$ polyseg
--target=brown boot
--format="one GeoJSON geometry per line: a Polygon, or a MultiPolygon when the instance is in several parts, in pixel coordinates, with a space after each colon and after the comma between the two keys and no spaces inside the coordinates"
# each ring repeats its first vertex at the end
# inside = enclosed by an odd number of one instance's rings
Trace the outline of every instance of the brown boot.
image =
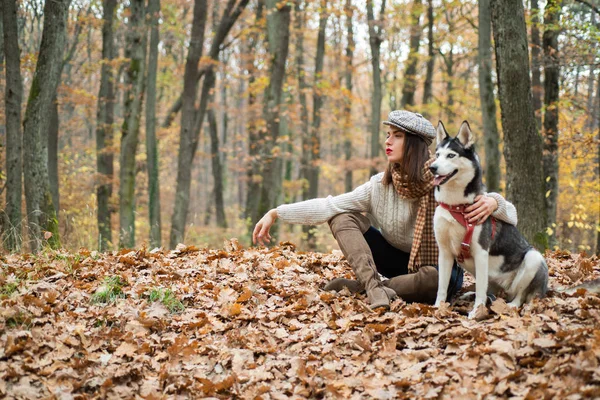
{"type": "Polygon", "coordinates": [[[324,290],[327,291],[334,291],[338,292],[346,288],[352,293],[360,293],[365,291],[364,285],[357,280],[342,278],[335,278],[325,285],[324,290]]]}
{"type": "Polygon", "coordinates": [[[368,229],[370,225],[368,218],[358,213],[344,213],[336,216],[329,221],[330,228],[340,248],[351,266],[357,277],[359,282],[366,290],[370,305],[372,309],[383,307],[389,309],[390,299],[395,298],[395,292],[384,287],[381,282],[373,260],[372,253],[363,235],[368,229]]]}
{"type": "Polygon", "coordinates": [[[390,279],[383,282],[383,285],[394,290],[397,295],[407,302],[417,302],[430,304],[434,304],[437,295],[438,279],[438,272],[436,268],[431,266],[423,266],[415,273],[405,275],[401,275],[390,279]]]}

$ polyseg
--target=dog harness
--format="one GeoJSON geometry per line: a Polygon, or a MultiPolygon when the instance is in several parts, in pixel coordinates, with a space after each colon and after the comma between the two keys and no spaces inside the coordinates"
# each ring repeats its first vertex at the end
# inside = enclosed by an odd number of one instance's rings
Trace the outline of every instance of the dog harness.
{"type": "MultiPolygon", "coordinates": [[[[470,247],[475,226],[467,221],[465,209],[472,204],[448,205],[440,202],[439,205],[450,212],[453,217],[464,227],[466,228],[466,232],[461,244],[461,250],[457,258],[458,263],[462,263],[466,259],[471,258],[470,247]]],[[[490,216],[492,224],[492,239],[494,238],[496,229],[496,219],[490,216]]]]}

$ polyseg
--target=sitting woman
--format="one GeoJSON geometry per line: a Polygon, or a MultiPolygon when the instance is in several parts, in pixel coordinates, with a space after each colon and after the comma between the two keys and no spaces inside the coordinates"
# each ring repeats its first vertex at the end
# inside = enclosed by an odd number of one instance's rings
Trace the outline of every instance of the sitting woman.
{"type": "MultiPolygon", "coordinates": [[[[371,308],[389,308],[390,300],[398,296],[409,302],[433,303],[436,299],[438,280],[438,253],[433,230],[433,217],[436,206],[433,190],[433,175],[429,169],[433,159],[428,147],[435,137],[435,130],[432,124],[419,114],[397,110],[390,113],[387,121],[382,123],[388,126],[385,144],[388,166],[385,171],[374,176],[367,182],[348,193],[279,206],[266,213],[256,225],[253,234],[253,243],[266,244],[272,239],[268,231],[278,217],[289,223],[316,225],[327,221],[340,248],[355,273],[357,280],[337,278],[328,283],[324,289],[338,291],[346,287],[353,293],[366,291],[371,308]],[[382,281],[380,275],[389,279],[382,281]]],[[[467,209],[467,219],[474,224],[482,223],[491,215],[507,223],[517,225],[516,208],[497,193],[489,193],[475,198],[476,202],[467,209]]],[[[449,299],[462,288],[463,270],[455,263],[449,288],[449,299]]]]}

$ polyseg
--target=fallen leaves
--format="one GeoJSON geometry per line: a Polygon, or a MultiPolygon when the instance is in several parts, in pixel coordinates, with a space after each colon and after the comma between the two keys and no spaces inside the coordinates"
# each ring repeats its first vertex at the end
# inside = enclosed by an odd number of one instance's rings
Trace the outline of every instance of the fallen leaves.
{"type": "Polygon", "coordinates": [[[369,309],[364,294],[323,292],[321,288],[330,278],[353,275],[339,254],[297,253],[291,242],[269,249],[245,249],[235,240],[225,242],[223,250],[204,250],[182,244],[172,251],[138,249],[102,254],[83,250],[75,254],[56,252],[41,256],[7,255],[1,262],[0,285],[7,285],[0,300],[0,398],[142,398],[146,399],[211,397],[222,398],[452,398],[591,398],[600,396],[600,300],[596,284],[588,283],[600,277],[598,259],[561,252],[548,254],[551,292],[516,311],[500,298],[482,310],[481,322],[466,319],[473,300],[443,305],[438,309],[422,304],[408,304],[400,299],[394,301],[389,312],[376,313],[369,309]],[[107,282],[104,277],[118,277],[129,285],[119,285],[125,297],[116,296],[113,302],[92,304],[92,295],[107,282]],[[186,308],[168,309],[167,297],[182,301],[186,308]],[[585,283],[576,289],[562,293],[559,289],[585,283]],[[147,294],[153,290],[159,295],[155,301],[147,294]]]}

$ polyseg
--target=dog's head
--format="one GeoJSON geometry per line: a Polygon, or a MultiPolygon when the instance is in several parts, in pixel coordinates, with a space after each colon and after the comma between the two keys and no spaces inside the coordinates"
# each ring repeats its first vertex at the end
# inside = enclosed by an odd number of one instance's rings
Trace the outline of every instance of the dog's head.
{"type": "Polygon", "coordinates": [[[463,122],[456,137],[450,137],[441,121],[439,121],[436,134],[437,136],[436,159],[429,168],[434,175],[434,185],[440,186],[454,180],[466,185],[477,175],[479,165],[479,161],[474,149],[474,136],[467,121],[463,122]]]}

